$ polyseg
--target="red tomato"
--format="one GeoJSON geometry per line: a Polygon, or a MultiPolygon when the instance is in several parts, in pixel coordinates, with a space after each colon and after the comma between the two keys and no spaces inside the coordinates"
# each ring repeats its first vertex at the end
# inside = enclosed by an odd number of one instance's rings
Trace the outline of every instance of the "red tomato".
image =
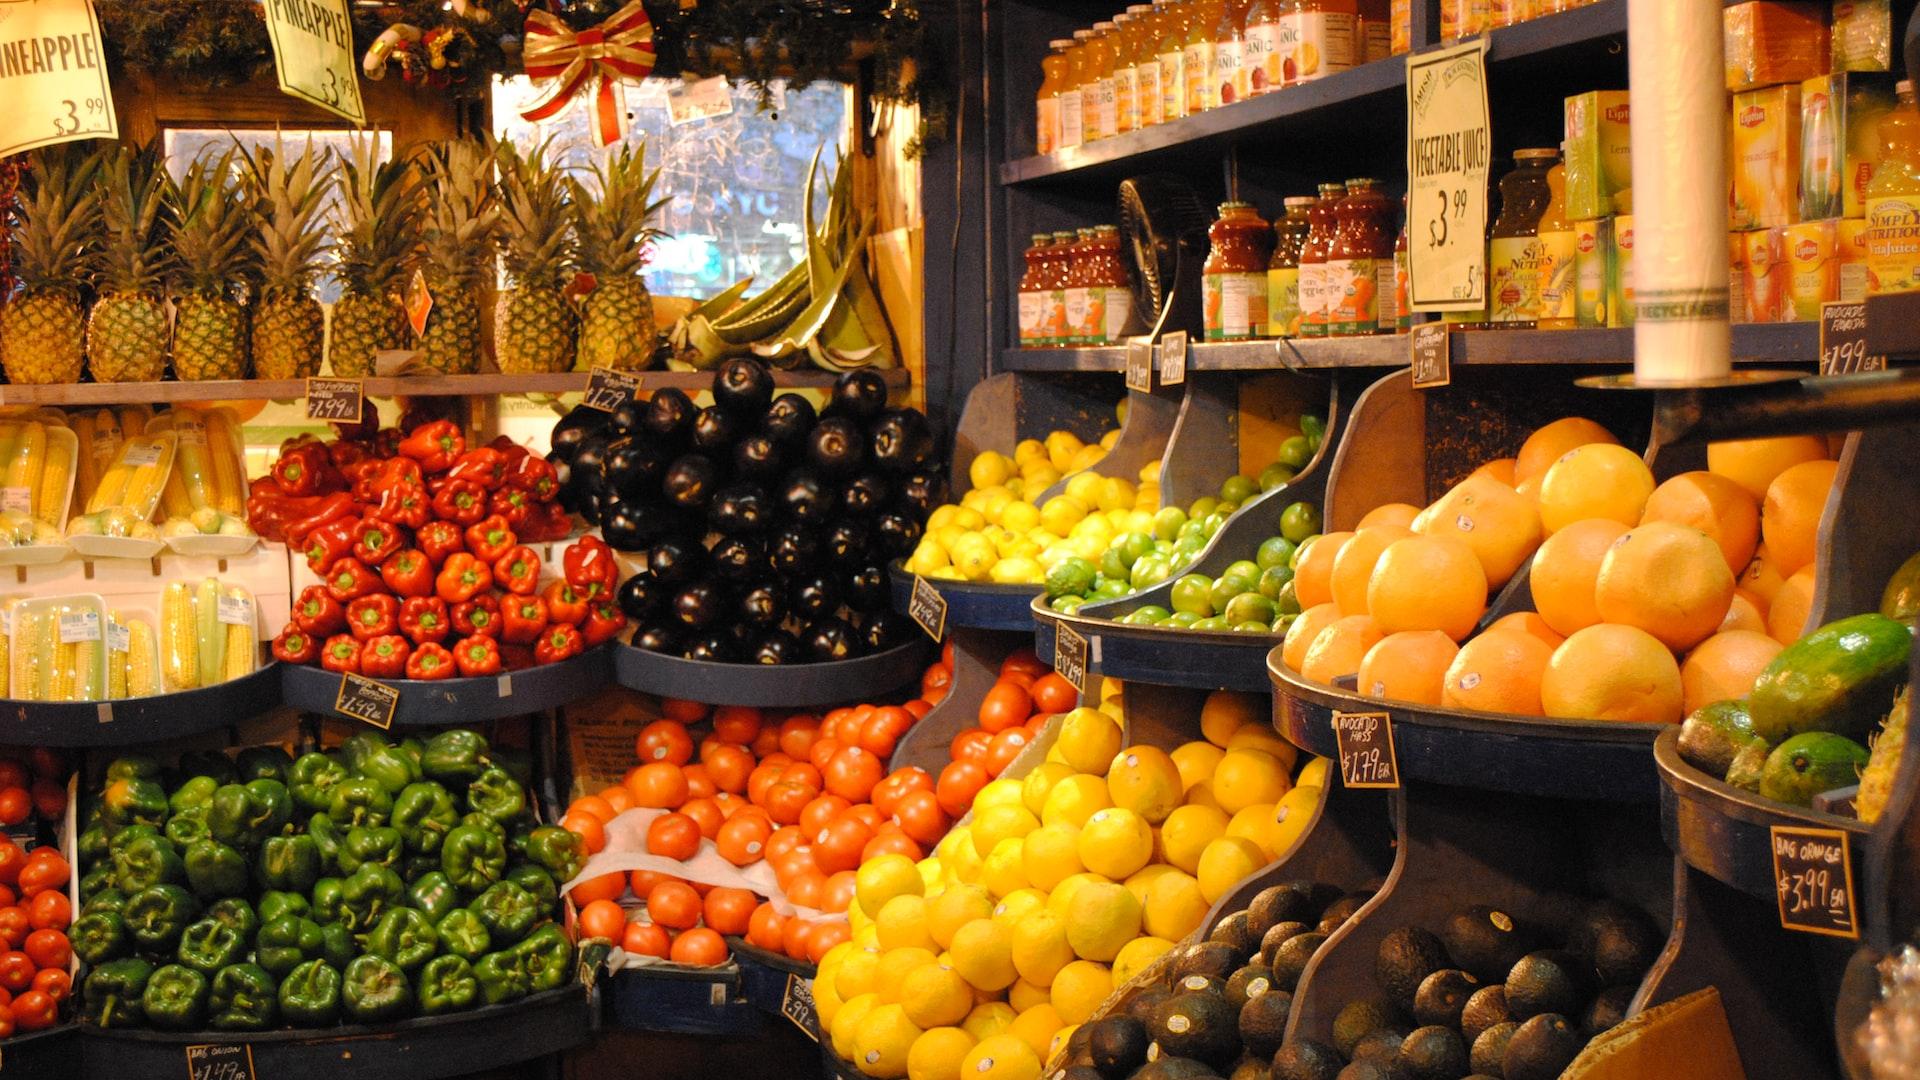
{"type": "Polygon", "coordinates": [[[807,940],[806,959],[817,965],[827,952],[835,946],[851,938],[851,930],[847,923],[839,920],[817,922],[810,932],[807,940]]]}
{"type": "Polygon", "coordinates": [[[681,767],[681,772],[686,782],[688,798],[710,798],[717,794],[719,789],[706,765],[702,763],[693,763],[681,767]]]}
{"type": "Polygon", "coordinates": [[[699,828],[701,836],[707,839],[713,839],[724,820],[724,816],[718,803],[711,799],[695,798],[682,805],[678,812],[694,820],[699,828]]]}
{"type": "Polygon", "coordinates": [[[937,843],[948,831],[952,821],[941,805],[939,797],[933,791],[915,790],[903,795],[896,804],[893,817],[900,825],[904,833],[920,844],[927,845],[937,843]]]}
{"type": "Polygon", "coordinates": [[[667,813],[656,817],[649,825],[645,844],[649,853],[666,858],[684,861],[698,854],[702,832],[700,826],[692,817],[679,813],[667,813]]]}
{"type": "Polygon", "coordinates": [[[770,722],[765,724],[748,747],[752,754],[759,758],[780,751],[780,737],[778,727],[770,722]]]}
{"type": "Polygon", "coordinates": [[[712,930],[701,928],[686,931],[675,938],[670,949],[670,958],[673,962],[695,966],[715,966],[725,963],[730,952],[723,938],[712,930]]]}
{"type": "Polygon", "coordinates": [[[597,797],[603,800],[612,809],[616,815],[635,807],[631,793],[622,785],[616,784],[601,791],[597,797]]]}
{"type": "Polygon", "coordinates": [[[940,808],[951,817],[960,817],[970,808],[974,797],[990,778],[984,766],[976,762],[956,760],[944,767],[936,785],[936,794],[940,808]]]}
{"type": "Polygon", "coordinates": [[[25,942],[24,951],[31,957],[38,968],[66,968],[72,955],[67,936],[63,931],[51,929],[39,929],[31,932],[25,942]]]}
{"type": "Polygon", "coordinates": [[[860,858],[862,863],[884,854],[895,853],[901,854],[917,862],[923,857],[922,849],[909,837],[902,833],[894,832],[890,833],[877,834],[863,847],[860,858]]]}
{"type": "Polygon", "coordinates": [[[26,908],[16,905],[11,905],[0,909],[0,942],[4,942],[7,949],[18,949],[32,930],[29,913],[26,908]]]}
{"type": "Polygon", "coordinates": [[[762,714],[758,708],[742,706],[725,706],[716,710],[712,716],[713,731],[717,738],[743,746],[752,743],[757,736],[762,725],[762,714]]]}
{"type": "Polygon", "coordinates": [[[876,710],[862,725],[859,744],[884,761],[891,757],[899,740],[914,724],[914,715],[899,706],[888,706],[876,710]]]}
{"type": "Polygon", "coordinates": [[[869,803],[864,802],[853,805],[842,816],[851,816],[863,822],[869,827],[877,831],[883,827],[884,820],[877,810],[869,803]]]}
{"type": "Polygon", "coordinates": [[[679,766],[662,760],[640,766],[627,774],[626,783],[638,806],[650,808],[675,809],[689,798],[689,786],[687,778],[679,766]]]}
{"type": "Polygon", "coordinates": [[[57,1021],[57,1001],[43,992],[29,990],[15,998],[10,1007],[15,1022],[21,1030],[30,1031],[52,1027],[57,1021]]]}
{"type": "Polygon", "coordinates": [[[36,973],[33,983],[33,989],[46,994],[57,1002],[63,1002],[70,996],[71,986],[71,977],[65,969],[47,969],[36,973]]]}
{"type": "Polygon", "coordinates": [[[942,646],[940,662],[950,669],[954,668],[956,663],[955,656],[955,640],[950,636],[942,646]]]}
{"type": "Polygon", "coordinates": [[[821,731],[819,718],[806,714],[796,714],[789,717],[780,724],[778,731],[780,751],[794,758],[806,758],[808,750],[821,731]]]}
{"type": "Polygon", "coordinates": [[[636,755],[642,764],[661,762],[682,765],[692,760],[694,745],[685,725],[675,720],[663,719],[649,724],[638,734],[636,745],[636,755]]]}
{"type": "Polygon", "coordinates": [[[922,697],[906,702],[902,707],[912,714],[915,720],[923,719],[932,709],[933,704],[922,697]]]}
{"type": "Polygon", "coordinates": [[[871,802],[883,817],[891,817],[895,814],[899,800],[907,793],[918,790],[933,791],[934,779],[922,768],[913,766],[895,770],[875,786],[871,794],[871,802]]]}
{"type": "Polygon", "coordinates": [[[813,909],[819,909],[826,885],[826,876],[817,870],[811,870],[792,875],[785,889],[788,901],[797,906],[813,909]]]}
{"type": "Polygon", "coordinates": [[[953,679],[952,667],[945,663],[937,663],[927,669],[923,676],[920,686],[921,697],[936,704],[942,701],[950,691],[953,679]]]}
{"type": "Polygon", "coordinates": [[[715,841],[720,854],[735,866],[745,866],[761,860],[764,856],[764,848],[773,831],[769,824],[758,816],[741,811],[724,822],[717,835],[715,841]]]}
{"type": "Polygon", "coordinates": [[[856,869],[860,863],[861,852],[874,835],[874,828],[850,813],[836,819],[814,836],[812,847],[813,857],[821,870],[829,874],[856,869]]]}
{"type": "Polygon", "coordinates": [[[1078,702],[1078,693],[1070,681],[1056,673],[1049,672],[1036,680],[1031,689],[1032,697],[1037,710],[1047,713],[1063,713],[1075,708],[1078,702]]]}
{"type": "Polygon", "coordinates": [[[624,910],[614,900],[602,899],[590,902],[579,910],[577,920],[580,935],[584,938],[603,938],[617,942],[623,939],[627,922],[624,910]]]}
{"type": "Polygon", "coordinates": [[[684,700],[667,698],[660,701],[662,715],[669,719],[688,725],[695,724],[706,718],[711,707],[705,704],[684,700]]]}
{"type": "Polygon", "coordinates": [[[34,896],[29,906],[30,925],[35,929],[65,930],[71,922],[71,904],[66,894],[58,890],[46,890],[34,896]]]}
{"type": "Polygon", "coordinates": [[[705,762],[706,771],[717,789],[737,794],[745,792],[751,775],[755,768],[754,758],[751,752],[741,747],[723,744],[715,749],[705,762]]]}
{"type": "Polygon", "coordinates": [[[781,945],[786,918],[779,913],[770,902],[763,902],[752,913],[746,938],[748,942],[763,949],[778,950],[781,945]]]}
{"type": "MultiPolygon", "coordinates": [[[[11,1009],[10,999],[5,1006],[0,1006],[0,1039],[10,1038],[15,1032],[16,1025],[11,1009]]],[[[0,989],[0,993],[4,993],[4,989],[0,989]]]]}
{"type": "Polygon", "coordinates": [[[771,861],[777,861],[789,853],[806,845],[808,837],[800,826],[782,826],[774,831],[765,844],[766,858],[771,861]]]}
{"type": "Polygon", "coordinates": [[[658,957],[662,959],[668,958],[671,940],[665,928],[649,923],[632,922],[627,925],[621,944],[622,949],[629,953],[658,957]]]}
{"type": "Polygon", "coordinates": [[[29,772],[21,762],[13,758],[0,759],[0,788],[26,787],[30,782],[29,772]]]}
{"type": "Polygon", "coordinates": [[[777,856],[768,854],[768,862],[773,866],[776,879],[783,889],[787,888],[797,879],[804,875],[813,874],[820,875],[820,868],[815,861],[810,846],[803,846],[794,847],[777,856]]]}
{"type": "Polygon", "coordinates": [[[983,763],[993,735],[980,727],[965,728],[955,736],[949,746],[949,759],[955,762],[983,763]]]}
{"type": "Polygon", "coordinates": [[[33,806],[31,795],[27,788],[14,786],[0,790],[0,825],[13,826],[23,823],[32,814],[33,806]]]}
{"type": "Polygon", "coordinates": [[[830,913],[845,913],[855,896],[857,883],[857,871],[840,871],[829,876],[821,897],[821,909],[830,913]]]}
{"type": "Polygon", "coordinates": [[[708,927],[723,935],[736,936],[744,934],[748,930],[752,913],[758,902],[752,891],[737,888],[717,887],[707,894],[703,908],[704,921],[708,927]]]}
{"type": "Polygon", "coordinates": [[[0,985],[16,995],[30,988],[32,980],[38,968],[31,956],[24,951],[15,950],[0,954],[0,985]]]}
{"type": "Polygon", "coordinates": [[[750,772],[745,791],[747,798],[757,805],[763,800],[767,791],[778,782],[787,765],[763,762],[750,772]]]}
{"type": "Polygon", "coordinates": [[[617,871],[581,881],[571,889],[569,894],[576,905],[584,906],[600,900],[615,901],[627,890],[627,875],[617,871]]]}
{"type": "Polygon", "coordinates": [[[847,746],[837,751],[823,772],[826,790],[856,803],[866,801],[874,787],[883,777],[884,767],[880,758],[857,746],[847,746]]]}
{"type": "Polygon", "coordinates": [[[796,918],[789,921],[784,929],[782,946],[782,950],[790,959],[804,959],[807,951],[807,943],[811,938],[815,923],[807,920],[796,918]]]}
{"type": "Polygon", "coordinates": [[[646,899],[647,912],[652,921],[670,929],[686,930],[699,924],[702,908],[701,898],[694,888],[686,883],[669,881],[658,884],[646,899]]]}
{"type": "Polygon", "coordinates": [[[42,778],[34,781],[30,790],[31,799],[36,813],[43,819],[58,820],[64,815],[67,797],[65,786],[49,778],[42,778]]]}
{"type": "Polygon", "coordinates": [[[567,808],[567,814],[584,813],[594,817],[604,823],[616,816],[616,811],[605,799],[595,795],[587,795],[574,800],[567,808]]]}
{"type": "Polygon", "coordinates": [[[677,879],[669,875],[655,871],[643,870],[633,870],[628,876],[628,889],[634,896],[643,900],[659,882],[677,879]]]}
{"type": "Polygon", "coordinates": [[[587,814],[570,812],[561,818],[560,826],[582,837],[587,853],[592,855],[604,848],[606,841],[604,826],[600,819],[587,814]]]}
{"type": "Polygon", "coordinates": [[[1032,740],[1034,734],[1022,726],[1000,732],[990,745],[985,765],[988,771],[997,778],[1032,740]]]}
{"type": "Polygon", "coordinates": [[[773,822],[778,825],[794,825],[800,822],[805,807],[819,794],[817,788],[785,779],[768,790],[761,804],[773,822]]]}
{"type": "Polygon", "coordinates": [[[989,733],[997,733],[1023,724],[1033,709],[1033,703],[1025,688],[1004,678],[995,684],[986,694],[979,709],[978,718],[980,726],[989,733]]]}
{"type": "Polygon", "coordinates": [[[821,737],[816,739],[809,748],[807,761],[815,768],[824,772],[827,765],[843,744],[837,739],[832,737],[823,729],[821,737]]]}
{"type": "Polygon", "coordinates": [[[1000,674],[1019,673],[1029,674],[1038,677],[1045,674],[1051,669],[1040,660],[1031,648],[1021,648],[1008,655],[1001,665],[1000,674]]]}
{"type": "Polygon", "coordinates": [[[822,794],[813,799],[803,807],[798,824],[803,833],[808,836],[815,835],[835,818],[850,807],[851,803],[843,797],[832,794],[822,794]]]}

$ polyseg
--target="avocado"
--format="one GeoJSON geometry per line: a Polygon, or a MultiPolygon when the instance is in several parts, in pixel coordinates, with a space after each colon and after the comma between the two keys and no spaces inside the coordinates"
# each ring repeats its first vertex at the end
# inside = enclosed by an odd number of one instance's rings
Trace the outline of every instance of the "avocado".
{"type": "Polygon", "coordinates": [[[1879,607],[1880,614],[1904,622],[1911,623],[1920,618],[1920,551],[1906,559],[1890,577],[1883,591],[1879,607]]]}
{"type": "Polygon", "coordinates": [[[1566,1014],[1577,1011],[1585,996],[1587,980],[1586,966],[1578,956],[1570,952],[1543,950],[1528,955],[1513,966],[1504,984],[1508,1011],[1517,1019],[1523,1020],[1542,1013],[1566,1014]]]}
{"type": "Polygon", "coordinates": [[[1260,961],[1272,968],[1274,954],[1281,944],[1295,936],[1313,931],[1313,927],[1307,923],[1296,921],[1283,921],[1273,925],[1263,935],[1260,951],[1260,961]]]}
{"type": "Polygon", "coordinates": [[[1906,679],[1913,635],[1909,625],[1876,612],[1839,619],[1819,628],[1783,650],[1761,671],[1748,698],[1755,734],[1775,744],[1807,731],[1830,731],[1862,742],[1891,702],[1898,685],[1906,679]]]}
{"type": "Polygon", "coordinates": [[[1342,896],[1331,903],[1322,914],[1317,927],[1320,932],[1330,934],[1351,918],[1374,894],[1370,891],[1360,891],[1342,896]]]}
{"type": "Polygon", "coordinates": [[[1292,995],[1284,991],[1274,990],[1249,999],[1239,1012],[1238,1029],[1242,1043],[1247,1053],[1263,1060],[1269,1059],[1282,1045],[1292,1003],[1292,995]]]}
{"type": "Polygon", "coordinates": [[[1073,1064],[1052,1075],[1059,1080],[1107,1080],[1102,1073],[1090,1066],[1077,1064],[1073,1064]]]}
{"type": "Polygon", "coordinates": [[[1507,1007],[1504,985],[1496,984],[1480,988],[1469,997],[1462,1011],[1459,1022],[1463,1036],[1471,1045],[1485,1029],[1512,1019],[1507,1007]]]}
{"type": "Polygon", "coordinates": [[[1513,1034],[1518,1030],[1519,1024],[1512,1021],[1504,1021],[1484,1030],[1473,1042],[1470,1053],[1470,1066],[1475,1072],[1498,1076],[1503,1074],[1505,1053],[1513,1034]]]}
{"type": "Polygon", "coordinates": [[[1176,994],[1190,992],[1204,992],[1219,995],[1224,995],[1226,984],[1224,980],[1209,975],[1193,974],[1182,978],[1170,988],[1176,994]]]}
{"type": "Polygon", "coordinates": [[[1412,1028],[1396,1024],[1391,1026],[1376,1029],[1363,1036],[1354,1046],[1352,1056],[1354,1060],[1365,1060],[1375,1062],[1390,1068],[1397,1059],[1400,1047],[1412,1028]]]}
{"type": "Polygon", "coordinates": [[[1336,1080],[1393,1080],[1391,1067],[1368,1061],[1354,1061],[1345,1066],[1337,1075],[1336,1080]]]}
{"type": "Polygon", "coordinates": [[[1188,946],[1169,967],[1169,983],[1176,986],[1187,976],[1196,974],[1219,979],[1223,981],[1243,963],[1242,959],[1232,947],[1216,941],[1201,941],[1188,946]]]}
{"type": "Polygon", "coordinates": [[[1445,1026],[1429,1025],[1417,1029],[1408,1035],[1402,1044],[1394,1066],[1394,1077],[1398,1080],[1456,1080],[1468,1069],[1469,1055],[1467,1046],[1456,1031],[1445,1026]]]}
{"type": "Polygon", "coordinates": [[[1249,1057],[1242,1059],[1229,1075],[1229,1080],[1270,1080],[1268,1063],[1265,1059],[1257,1060],[1249,1057]]]}
{"type": "Polygon", "coordinates": [[[1585,1041],[1563,1016],[1556,1013],[1542,1013],[1527,1020],[1513,1033],[1502,1060],[1502,1075],[1505,1080],[1556,1080],[1583,1048],[1585,1041]]]}
{"type": "Polygon", "coordinates": [[[1610,986],[1599,993],[1589,1005],[1581,1019],[1580,1028],[1582,1036],[1589,1040],[1624,1021],[1631,1001],[1638,987],[1628,985],[1610,986]]]}
{"type": "Polygon", "coordinates": [[[1472,907],[1450,918],[1442,930],[1441,938],[1447,953],[1453,962],[1485,983],[1502,981],[1514,963],[1536,947],[1537,936],[1532,929],[1499,908],[1481,905],[1472,907]]]}
{"type": "Polygon", "coordinates": [[[1343,1065],[1340,1056],[1332,1047],[1314,1040],[1301,1038],[1289,1042],[1274,1054],[1270,1074],[1272,1080],[1335,1080],[1343,1065]]]}
{"type": "Polygon", "coordinates": [[[1729,785],[1738,789],[1758,793],[1765,764],[1772,748],[1763,738],[1755,737],[1742,747],[1735,755],[1727,770],[1724,780],[1729,785]]]}
{"type": "Polygon", "coordinates": [[[1150,1023],[1153,1015],[1160,1005],[1172,997],[1172,991],[1161,985],[1148,985],[1140,988],[1126,1005],[1126,1014],[1144,1026],[1150,1023]]]}
{"type": "Polygon", "coordinates": [[[1682,759],[1695,768],[1715,777],[1724,777],[1735,755],[1755,735],[1747,702],[1742,699],[1728,699],[1707,704],[1696,710],[1683,721],[1677,740],[1677,749],[1682,759]]]}
{"type": "Polygon", "coordinates": [[[1759,793],[1763,797],[1798,806],[1811,806],[1814,796],[1822,792],[1856,783],[1871,756],[1866,748],[1844,736],[1820,731],[1809,731],[1789,737],[1772,750],[1762,768],[1759,793]]]}
{"type": "Polygon", "coordinates": [[[1167,1055],[1157,1058],[1133,1074],[1133,1080],[1206,1080],[1217,1077],[1217,1073],[1204,1063],[1190,1059],[1167,1055]]]}
{"type": "Polygon", "coordinates": [[[1420,982],[1435,971],[1452,966],[1444,946],[1438,937],[1423,929],[1409,926],[1392,930],[1381,942],[1376,953],[1375,980],[1391,1001],[1404,1010],[1410,1011],[1420,982]]]}
{"type": "Polygon", "coordinates": [[[1211,941],[1224,944],[1233,949],[1242,963],[1257,949],[1260,939],[1253,931],[1250,917],[1246,911],[1229,914],[1217,924],[1209,935],[1211,941]]]}
{"type": "Polygon", "coordinates": [[[1074,1033],[1087,1032],[1087,1047],[1089,1058],[1095,1068],[1109,1080],[1123,1080],[1144,1064],[1150,1040],[1144,1025],[1129,1016],[1108,1016],[1085,1025],[1074,1033]]]}
{"type": "Polygon", "coordinates": [[[1351,1001],[1342,1007],[1334,1021],[1332,1031],[1334,1047],[1348,1058],[1354,1057],[1354,1047],[1365,1035],[1376,1030],[1395,1026],[1403,1022],[1403,1018],[1393,1006],[1382,998],[1363,998],[1351,1001]]]}
{"type": "Polygon", "coordinates": [[[1637,983],[1658,956],[1663,944],[1662,936],[1656,926],[1642,913],[1629,905],[1611,900],[1601,900],[1590,906],[1584,915],[1572,943],[1575,950],[1589,957],[1602,985],[1637,983]]]}
{"type": "Polygon", "coordinates": [[[1088,1024],[1083,1024],[1075,1027],[1067,1042],[1065,1050],[1069,1060],[1090,1062],[1090,1042],[1092,1033],[1088,1024]]]}
{"type": "Polygon", "coordinates": [[[1233,973],[1226,982],[1224,992],[1228,1003],[1236,1009],[1244,1007],[1251,999],[1265,994],[1273,988],[1273,978],[1271,969],[1260,963],[1249,963],[1233,973]]]}
{"type": "Polygon", "coordinates": [[[1295,990],[1307,964],[1326,939],[1326,935],[1318,932],[1307,932],[1293,936],[1275,950],[1271,967],[1274,987],[1289,991],[1295,990]]]}
{"type": "Polygon", "coordinates": [[[1154,1021],[1146,1028],[1163,1053],[1200,1061],[1216,1070],[1231,1064],[1240,1053],[1236,1012],[1219,993],[1191,991],[1177,994],[1156,1011],[1154,1021]]]}
{"type": "Polygon", "coordinates": [[[1312,885],[1299,882],[1289,882],[1263,889],[1253,897],[1247,908],[1250,923],[1263,939],[1268,929],[1279,923],[1291,921],[1305,921],[1317,919],[1318,909],[1314,904],[1312,885]]]}
{"type": "Polygon", "coordinates": [[[1413,1012],[1416,1022],[1423,1026],[1458,1026],[1465,1003],[1481,984],[1470,974],[1460,969],[1443,969],[1428,976],[1420,985],[1415,994],[1413,1012]]]}

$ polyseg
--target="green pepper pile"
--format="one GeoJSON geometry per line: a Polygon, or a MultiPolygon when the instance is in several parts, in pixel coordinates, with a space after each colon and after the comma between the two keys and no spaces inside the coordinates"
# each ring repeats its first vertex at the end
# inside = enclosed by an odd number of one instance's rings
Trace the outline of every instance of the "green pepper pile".
{"type": "Polygon", "coordinates": [[[559,922],[558,884],[575,876],[586,859],[581,839],[564,829],[535,824],[524,778],[477,733],[453,728],[429,740],[392,744],[376,733],[355,734],[334,751],[291,757],[274,747],[183,756],[168,792],[158,763],[138,756],[114,760],[79,841],[82,907],[69,932],[74,951],[87,965],[81,993],[85,1020],[104,1028],[246,1031],[377,1023],[499,1004],[562,986],[574,976],[572,946],[559,922]]]}

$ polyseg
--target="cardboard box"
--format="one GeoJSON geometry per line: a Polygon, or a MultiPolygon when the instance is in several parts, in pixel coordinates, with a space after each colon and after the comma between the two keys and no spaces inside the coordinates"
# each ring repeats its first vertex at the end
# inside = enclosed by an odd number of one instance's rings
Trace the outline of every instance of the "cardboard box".
{"type": "Polygon", "coordinates": [[[1807,0],[1752,0],[1726,7],[1723,11],[1723,33],[1726,87],[1733,91],[1789,82],[1796,83],[1829,72],[1829,42],[1825,19],[1825,5],[1807,0]]]}
{"type": "Polygon", "coordinates": [[[1732,99],[1733,200],[1730,227],[1739,231],[1787,226],[1798,220],[1797,182],[1800,174],[1800,86],[1794,83],[1735,94],[1732,99]]]}
{"type": "Polygon", "coordinates": [[[1848,218],[1838,221],[1836,231],[1836,252],[1839,265],[1837,299],[1844,302],[1864,301],[1868,293],[1868,250],[1866,240],[1866,221],[1860,218],[1848,218]]]}
{"type": "Polygon", "coordinates": [[[1610,216],[1574,222],[1575,254],[1576,324],[1581,327],[1607,327],[1612,306],[1610,302],[1610,284],[1613,274],[1613,220],[1610,216]]]}
{"type": "Polygon", "coordinates": [[[1892,57],[1892,21],[1889,0],[1835,0],[1832,6],[1832,25],[1830,34],[1833,70],[1843,72],[1884,72],[1889,70],[1892,57]]]}
{"type": "Polygon", "coordinates": [[[1745,247],[1742,233],[1729,232],[1728,236],[1729,242],[1729,304],[1730,322],[1742,323],[1747,321],[1744,281],[1745,261],[1745,247]]]}
{"type": "Polygon", "coordinates": [[[1788,285],[1790,273],[1786,257],[1786,228],[1751,230],[1740,234],[1744,250],[1743,282],[1747,321],[1761,323],[1786,321],[1790,310],[1788,303],[1788,285]]]}
{"type": "Polygon", "coordinates": [[[1801,85],[1800,219],[1806,221],[1843,217],[1861,217],[1864,213],[1864,193],[1880,158],[1879,121],[1895,106],[1891,76],[1868,73],[1838,73],[1804,81],[1801,85]]]}
{"type": "Polygon", "coordinates": [[[1611,268],[1609,282],[1608,325],[1614,327],[1633,326],[1636,314],[1633,279],[1634,219],[1631,213],[1622,213],[1614,216],[1611,268]]]}
{"type": "Polygon", "coordinates": [[[1564,99],[1565,196],[1567,217],[1574,220],[1601,218],[1612,212],[1612,195],[1632,185],[1629,92],[1623,91],[1593,91],[1564,99]]]}
{"type": "Polygon", "coordinates": [[[1785,246],[1789,271],[1787,321],[1814,321],[1818,319],[1822,305],[1839,299],[1839,260],[1837,248],[1837,222],[1833,220],[1801,222],[1786,229],[1785,246]]]}

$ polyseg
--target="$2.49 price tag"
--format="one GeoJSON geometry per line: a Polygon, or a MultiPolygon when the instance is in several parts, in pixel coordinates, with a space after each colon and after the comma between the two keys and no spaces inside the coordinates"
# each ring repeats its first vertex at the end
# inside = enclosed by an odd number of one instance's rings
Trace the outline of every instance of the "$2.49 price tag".
{"type": "Polygon", "coordinates": [[[1383,712],[1350,713],[1335,711],[1332,718],[1340,772],[1344,786],[1350,789],[1383,789],[1400,787],[1390,714],[1383,712]]]}
{"type": "Polygon", "coordinates": [[[1486,226],[1491,140],[1485,65],[1485,37],[1455,47],[1421,53],[1407,57],[1408,144],[1407,149],[1410,296],[1414,312],[1433,312],[1476,308],[1486,300],[1486,226]]]}
{"type": "Polygon", "coordinates": [[[1779,919],[1785,929],[1852,939],[1859,937],[1848,837],[1843,830],[1805,827],[1771,826],[1769,836],[1775,876],[1779,919]]]}
{"type": "Polygon", "coordinates": [[[188,1080],[255,1080],[256,1076],[250,1046],[243,1044],[198,1044],[185,1047],[188,1080]]]}

